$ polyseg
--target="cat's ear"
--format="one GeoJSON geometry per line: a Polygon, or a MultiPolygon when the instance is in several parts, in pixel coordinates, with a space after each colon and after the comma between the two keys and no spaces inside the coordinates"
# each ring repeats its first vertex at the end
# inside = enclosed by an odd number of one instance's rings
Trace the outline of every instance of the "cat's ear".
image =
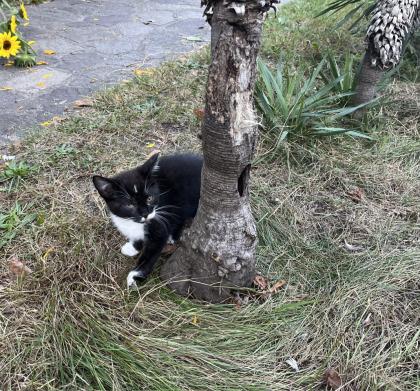
{"type": "Polygon", "coordinates": [[[115,186],[114,182],[110,179],[100,176],[95,175],[94,177],[93,175],[93,182],[95,187],[101,196],[105,199],[110,199],[112,196],[115,190],[115,186]]]}
{"type": "Polygon", "coordinates": [[[154,168],[156,168],[156,167],[158,163],[159,153],[157,153],[153,155],[141,166],[139,168],[140,173],[145,177],[149,176],[149,175],[154,168]]]}

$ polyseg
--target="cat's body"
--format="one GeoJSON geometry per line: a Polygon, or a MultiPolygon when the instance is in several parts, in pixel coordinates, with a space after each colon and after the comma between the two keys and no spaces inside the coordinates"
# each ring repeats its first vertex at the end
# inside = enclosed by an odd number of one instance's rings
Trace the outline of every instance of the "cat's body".
{"type": "Polygon", "coordinates": [[[136,280],[144,279],[150,274],[166,243],[178,240],[186,222],[194,218],[198,207],[201,181],[202,157],[190,154],[180,154],[158,158],[158,154],[153,156],[141,166],[109,178],[94,176],[93,181],[96,188],[107,204],[112,222],[120,232],[129,241],[120,249],[123,254],[129,256],[136,256],[142,250],[137,267],[128,274],[127,281],[128,286],[134,285],[136,280]]]}

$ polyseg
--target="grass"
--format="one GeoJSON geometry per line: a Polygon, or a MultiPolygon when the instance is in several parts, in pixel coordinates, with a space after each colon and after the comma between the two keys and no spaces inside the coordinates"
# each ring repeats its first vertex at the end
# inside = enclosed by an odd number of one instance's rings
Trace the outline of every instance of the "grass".
{"type": "MultiPolygon", "coordinates": [[[[360,126],[376,137],[376,142],[341,138],[308,139],[300,143],[285,142],[278,157],[269,163],[262,158],[270,146],[267,137],[260,144],[253,175],[252,201],[259,232],[258,269],[272,280],[286,279],[288,288],[264,302],[252,300],[248,305],[208,305],[176,296],[160,283],[157,273],[135,293],[125,291],[125,277],[132,264],[118,252],[123,240],[110,225],[102,203],[90,184],[93,173],[111,174],[140,163],[150,151],[150,144],[166,153],[181,150],[199,150],[199,122],[193,111],[202,107],[209,52],[205,51],[181,61],[169,63],[130,82],[97,95],[94,107],[30,137],[12,151],[19,161],[37,168],[10,188],[9,181],[2,184],[0,195],[1,213],[9,215],[18,204],[23,216],[36,215],[35,223],[20,225],[15,235],[0,250],[0,386],[4,390],[312,390],[323,388],[323,374],[328,367],[337,369],[346,390],[417,390],[420,384],[418,373],[419,335],[419,189],[419,85],[395,78],[388,88],[396,103],[371,112],[360,126]],[[16,279],[8,270],[8,259],[15,255],[34,271],[24,279],[16,279]],[[296,373],[285,361],[293,357],[301,369],[296,373]],[[344,242],[360,248],[351,252],[344,242]]],[[[312,2],[298,1],[281,9],[277,18],[267,21],[263,53],[266,61],[277,60],[280,52],[292,69],[310,74],[327,49],[339,54],[359,45],[355,36],[348,37],[342,30],[329,31],[335,23],[334,19],[311,19],[326,2],[318,0],[312,2]]]]}
{"type": "Polygon", "coordinates": [[[26,213],[25,208],[20,205],[18,201],[6,212],[2,214],[0,210],[0,230],[1,234],[0,243],[0,248],[8,244],[18,234],[20,229],[37,219],[37,215],[34,213],[26,213]]]}
{"type": "Polygon", "coordinates": [[[4,164],[4,166],[0,174],[0,183],[8,182],[9,190],[16,184],[17,184],[26,177],[30,175],[36,168],[29,166],[26,162],[22,161],[19,162],[13,161],[4,164]]]}

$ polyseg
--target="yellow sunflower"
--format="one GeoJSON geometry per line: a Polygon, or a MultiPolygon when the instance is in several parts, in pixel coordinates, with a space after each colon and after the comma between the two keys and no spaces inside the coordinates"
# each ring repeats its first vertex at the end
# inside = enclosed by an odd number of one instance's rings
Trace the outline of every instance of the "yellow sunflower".
{"type": "Polygon", "coordinates": [[[5,33],[0,34],[0,57],[9,58],[10,56],[14,56],[17,54],[21,47],[20,42],[16,36],[11,36],[13,35],[9,32],[5,32],[5,33]]]}
{"type": "Polygon", "coordinates": [[[25,20],[29,20],[27,12],[25,7],[23,3],[21,3],[20,6],[20,12],[19,12],[21,17],[25,20]]]}
{"type": "Polygon", "coordinates": [[[16,16],[14,15],[11,16],[10,25],[10,29],[13,34],[16,34],[16,29],[17,27],[16,16]]]}

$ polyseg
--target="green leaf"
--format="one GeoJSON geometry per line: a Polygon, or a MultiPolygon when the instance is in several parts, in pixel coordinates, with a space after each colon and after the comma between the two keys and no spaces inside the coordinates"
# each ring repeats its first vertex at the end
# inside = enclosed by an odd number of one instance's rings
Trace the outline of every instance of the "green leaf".
{"type": "Polygon", "coordinates": [[[371,140],[373,140],[373,138],[366,134],[356,130],[348,129],[344,128],[324,127],[315,127],[314,130],[314,134],[322,136],[332,136],[337,135],[344,134],[359,138],[363,138],[371,140]]]}

